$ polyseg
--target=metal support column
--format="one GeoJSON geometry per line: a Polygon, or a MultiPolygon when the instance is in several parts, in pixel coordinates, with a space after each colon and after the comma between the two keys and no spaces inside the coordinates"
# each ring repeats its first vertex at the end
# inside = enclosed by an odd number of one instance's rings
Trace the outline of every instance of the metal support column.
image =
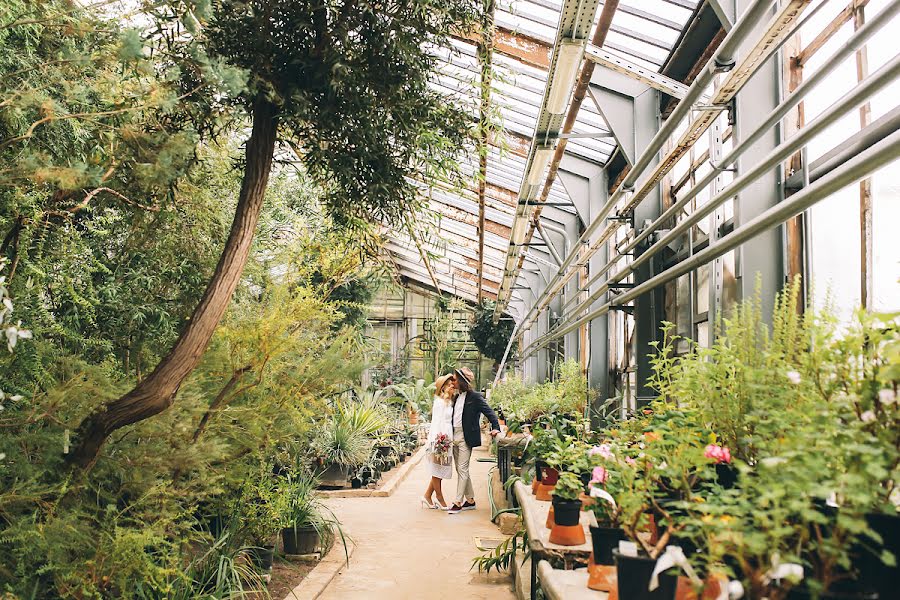
{"type": "MultiPolygon", "coordinates": [[[[776,293],[781,290],[783,279],[783,251],[782,233],[776,228],[765,232],[744,244],[736,255],[736,274],[738,283],[739,299],[753,298],[758,277],[761,285],[762,315],[771,315],[776,293]]],[[[760,66],[756,74],[736,97],[736,122],[733,129],[736,144],[740,142],[763,123],[768,115],[780,102],[781,57],[778,53],[760,66]]],[[[775,168],[744,189],[738,196],[735,208],[736,228],[777,204],[781,197],[781,168],[775,168]]],[[[763,134],[737,162],[738,173],[744,172],[746,165],[752,165],[757,157],[766,155],[778,145],[778,132],[774,129],[763,134]]],[[[741,13],[751,4],[752,0],[738,0],[738,7],[741,13]]]]}
{"type": "MultiPolygon", "coordinates": [[[[651,342],[658,340],[660,327],[664,317],[664,288],[657,288],[636,299],[634,303],[635,333],[633,350],[637,368],[636,395],[638,399],[649,397],[654,394],[647,384],[651,374],[649,355],[652,349],[651,342]]],[[[635,146],[642,153],[659,129],[659,93],[655,90],[649,90],[635,99],[634,106],[635,110],[634,123],[635,146]]],[[[662,212],[660,190],[656,186],[634,209],[633,221],[637,230],[647,223],[652,223],[662,212]]],[[[641,283],[656,274],[658,261],[654,258],[648,261],[637,269],[634,275],[634,283],[641,283]]],[[[643,250],[639,246],[636,250],[636,256],[643,250]]]]}

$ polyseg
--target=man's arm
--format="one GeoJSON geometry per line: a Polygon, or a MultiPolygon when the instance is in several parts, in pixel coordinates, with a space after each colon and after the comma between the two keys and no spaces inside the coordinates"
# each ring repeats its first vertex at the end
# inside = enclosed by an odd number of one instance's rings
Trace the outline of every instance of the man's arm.
{"type": "Polygon", "coordinates": [[[479,410],[489,421],[493,431],[500,431],[500,426],[498,418],[493,410],[486,401],[483,396],[479,395],[479,410]]]}

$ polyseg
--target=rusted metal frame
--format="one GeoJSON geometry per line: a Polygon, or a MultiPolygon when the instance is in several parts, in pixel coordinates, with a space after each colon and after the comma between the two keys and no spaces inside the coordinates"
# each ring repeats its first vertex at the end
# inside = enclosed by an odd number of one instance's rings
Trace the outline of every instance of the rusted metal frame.
{"type": "MultiPolygon", "coordinates": [[[[452,268],[464,271],[472,275],[471,280],[475,282],[476,274],[476,268],[472,266],[470,261],[466,255],[448,249],[445,255],[438,257],[437,262],[438,266],[447,266],[448,270],[452,268]]],[[[391,239],[385,246],[396,256],[406,260],[416,260],[415,256],[406,252],[414,249],[408,247],[409,242],[402,239],[391,239]]],[[[485,289],[498,289],[500,281],[496,277],[489,277],[485,276],[485,289]]],[[[439,270],[435,269],[435,276],[439,279],[442,274],[439,270]]],[[[498,271],[502,270],[498,267],[492,267],[498,271]]]]}
{"type": "MultiPolygon", "coordinates": [[[[690,165],[687,172],[677,181],[669,184],[669,189],[672,196],[674,196],[686,185],[690,182],[691,175],[705,163],[709,158],[709,151],[708,149],[696,157],[690,165]]],[[[722,136],[723,142],[729,140],[732,134],[732,127],[727,127],[722,136]]]]}
{"type": "MultiPolygon", "coordinates": [[[[803,241],[804,215],[800,214],[785,222],[786,279],[792,282],[797,275],[804,275],[803,285],[806,285],[803,261],[804,250],[803,241]]],[[[803,63],[800,57],[802,51],[800,34],[796,34],[786,47],[785,58],[786,76],[788,93],[793,94],[803,81],[803,63]]],[[[786,135],[792,135],[802,129],[806,125],[804,101],[800,101],[795,109],[788,114],[783,122],[786,135]]],[[[794,153],[787,162],[783,179],[785,182],[791,173],[800,172],[803,168],[804,152],[801,150],[794,153]]],[[[798,298],[797,308],[798,312],[803,312],[805,302],[803,298],[798,298]]],[[[785,189],[785,198],[789,198],[795,190],[785,189]]]]}
{"type": "MultiPolygon", "coordinates": [[[[543,41],[520,32],[516,32],[501,26],[496,26],[492,44],[495,51],[499,53],[533,67],[543,69],[548,69],[550,62],[550,53],[553,46],[543,41]]],[[[452,37],[457,40],[468,43],[480,43],[482,37],[476,31],[468,34],[457,34],[452,37]]]]}
{"type": "Polygon", "coordinates": [[[492,75],[492,59],[494,32],[494,0],[485,0],[478,46],[478,56],[480,67],[480,85],[479,128],[477,146],[479,157],[478,190],[478,239],[477,298],[481,303],[483,290],[482,279],[484,268],[485,199],[485,189],[487,173],[488,145],[488,134],[490,114],[490,98],[492,75]]]}
{"type": "MultiPolygon", "coordinates": [[[[873,277],[874,269],[873,226],[872,178],[868,177],[859,182],[860,246],[860,289],[861,307],[865,310],[871,309],[874,298],[874,286],[873,277]]],[[[864,80],[869,74],[867,46],[863,45],[856,53],[856,66],[858,82],[864,80]]],[[[853,17],[854,29],[858,31],[865,23],[865,6],[868,0],[856,0],[854,4],[853,17]]],[[[861,130],[866,129],[871,123],[871,103],[866,101],[859,109],[861,130]]]]}
{"type": "MultiPolygon", "coordinates": [[[[568,139],[564,138],[559,140],[540,196],[529,224],[525,239],[526,243],[531,241],[542,210],[541,203],[546,202],[557,175],[560,163],[565,153],[568,139]]],[[[590,61],[585,61],[578,79],[569,109],[561,131],[563,133],[570,133],[574,127],[578,113],[585,97],[594,69],[594,63],[590,61]]],[[[599,17],[597,26],[590,43],[598,47],[602,47],[611,26],[613,17],[619,4],[618,0],[608,0],[604,5],[599,17]]],[[[507,275],[513,283],[516,279],[518,272],[524,263],[524,257],[520,257],[512,274],[507,275]]],[[[498,302],[498,313],[502,311],[501,302],[498,302]]]]}
{"type": "Polygon", "coordinates": [[[755,44],[749,54],[733,69],[729,71],[727,77],[717,88],[709,104],[700,108],[698,116],[691,122],[674,147],[656,166],[649,176],[639,186],[622,212],[629,212],[650,193],[663,177],[684,155],[709,128],[723,110],[725,110],[738,91],[771,53],[781,38],[780,32],[791,26],[811,0],[792,0],[782,7],[777,17],[770,21],[768,28],[762,37],[763,43],[755,44]]]}
{"type": "Polygon", "coordinates": [[[796,59],[801,67],[829,41],[840,29],[844,25],[854,19],[854,13],[857,8],[862,9],[868,4],[869,0],[853,0],[839,13],[832,20],[811,42],[798,52],[796,59]]]}

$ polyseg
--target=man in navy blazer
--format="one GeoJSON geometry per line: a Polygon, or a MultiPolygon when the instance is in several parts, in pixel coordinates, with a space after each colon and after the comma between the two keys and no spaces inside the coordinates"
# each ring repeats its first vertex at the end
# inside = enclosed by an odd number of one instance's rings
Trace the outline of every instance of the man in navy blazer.
{"type": "Polygon", "coordinates": [[[452,451],[458,477],[457,494],[455,501],[448,510],[448,514],[453,515],[465,510],[472,510],[476,508],[474,490],[469,472],[469,465],[473,448],[481,446],[480,418],[483,414],[491,424],[491,436],[493,437],[500,433],[500,425],[496,415],[480,393],[473,389],[474,375],[469,368],[456,369],[454,374],[459,394],[452,407],[453,439],[452,451]]]}

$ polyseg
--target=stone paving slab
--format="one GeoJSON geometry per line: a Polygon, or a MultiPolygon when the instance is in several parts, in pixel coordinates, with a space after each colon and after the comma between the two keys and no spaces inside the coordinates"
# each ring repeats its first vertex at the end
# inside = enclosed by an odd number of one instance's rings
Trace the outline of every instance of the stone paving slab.
{"type": "MultiPolygon", "coordinates": [[[[331,498],[327,501],[357,545],[353,558],[321,595],[322,600],[392,600],[415,599],[442,600],[512,600],[510,576],[506,573],[485,575],[471,569],[472,559],[479,553],[475,547],[475,537],[501,538],[498,528],[490,522],[490,510],[487,494],[488,473],[492,463],[480,463],[475,459],[489,457],[486,447],[475,451],[471,464],[477,509],[454,515],[442,511],[423,509],[419,501],[430,476],[427,460],[417,464],[390,497],[354,498],[331,498]]],[[[451,500],[455,495],[456,479],[444,482],[445,499],[451,500]]]]}

